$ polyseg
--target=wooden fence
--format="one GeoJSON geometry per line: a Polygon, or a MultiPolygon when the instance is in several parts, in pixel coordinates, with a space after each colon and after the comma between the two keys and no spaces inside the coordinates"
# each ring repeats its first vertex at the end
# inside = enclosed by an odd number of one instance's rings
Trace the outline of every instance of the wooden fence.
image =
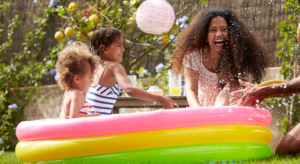
{"type": "MultiPolygon", "coordinates": [[[[278,39],[279,31],[276,27],[280,21],[287,19],[287,14],[282,6],[287,0],[208,0],[208,2],[198,5],[198,10],[192,15],[194,15],[199,11],[205,9],[218,7],[223,8],[229,8],[239,13],[248,27],[262,42],[267,48],[272,57],[271,66],[281,66],[282,61],[276,57],[275,53],[277,45],[279,41],[278,39]]],[[[15,53],[21,52],[24,47],[22,45],[26,33],[33,23],[31,18],[25,12],[31,12],[38,15],[42,15],[38,5],[32,0],[10,0],[17,5],[13,8],[20,12],[20,19],[23,23],[13,35],[13,44],[12,49],[9,50],[6,55],[7,61],[15,53]]],[[[41,60],[49,54],[49,48],[55,46],[58,42],[54,39],[54,35],[60,26],[61,20],[57,17],[50,20],[51,27],[47,30],[46,37],[42,44],[42,53],[37,57],[41,60]]],[[[163,55],[155,54],[150,57],[146,55],[141,61],[142,65],[150,72],[155,73],[154,67],[158,64],[164,62],[163,55]]],[[[43,80],[44,85],[54,84],[56,83],[52,75],[43,80]]],[[[7,26],[4,26],[0,39],[0,45],[6,40],[7,34],[6,35],[7,26]]],[[[8,25],[3,14],[0,15],[0,20],[4,25],[8,25]]],[[[7,11],[7,17],[12,18],[14,14],[13,10],[7,11]]],[[[36,0],[45,4],[49,3],[50,0],[36,0]]],[[[79,3],[87,2],[91,0],[79,0],[79,3]]],[[[168,0],[168,2],[174,6],[173,0],[168,0]]],[[[188,14],[182,12],[182,16],[188,14]]],[[[75,39],[75,37],[70,39],[75,39]]]]}

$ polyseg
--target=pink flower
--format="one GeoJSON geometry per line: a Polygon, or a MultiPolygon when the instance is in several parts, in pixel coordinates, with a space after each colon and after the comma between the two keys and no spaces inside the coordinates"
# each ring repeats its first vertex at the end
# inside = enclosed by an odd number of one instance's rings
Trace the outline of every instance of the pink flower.
{"type": "Polygon", "coordinates": [[[97,10],[96,5],[96,3],[93,8],[89,7],[83,10],[82,9],[83,15],[83,16],[87,18],[88,19],[91,14],[90,12],[93,10],[97,10]]]}

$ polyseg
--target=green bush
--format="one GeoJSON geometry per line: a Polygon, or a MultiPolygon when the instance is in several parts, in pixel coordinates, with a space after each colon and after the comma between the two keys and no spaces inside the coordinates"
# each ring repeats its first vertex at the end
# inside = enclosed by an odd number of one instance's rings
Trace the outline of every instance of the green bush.
{"type": "MultiPolygon", "coordinates": [[[[48,21],[53,15],[54,17],[55,8],[51,7],[45,7],[40,3],[35,5],[40,5],[40,8],[43,12],[43,16],[39,17],[30,13],[27,13],[34,23],[31,28],[27,32],[22,45],[24,47],[22,51],[14,54],[7,55],[7,50],[11,49],[13,43],[12,36],[17,27],[22,23],[19,19],[19,15],[18,11],[14,10],[14,17],[10,18],[6,16],[6,12],[13,9],[15,4],[8,2],[4,2],[0,0],[0,13],[3,13],[4,17],[9,23],[7,32],[1,29],[1,32],[6,32],[7,36],[6,40],[0,47],[0,117],[1,115],[0,124],[0,137],[3,142],[0,146],[0,150],[14,150],[18,141],[15,132],[18,119],[23,113],[24,108],[29,102],[33,101],[36,95],[33,94],[33,91],[38,91],[41,84],[40,80],[47,75],[49,75],[49,70],[54,67],[57,52],[65,45],[63,42],[56,47],[50,49],[50,54],[42,61],[38,60],[38,56],[41,52],[41,44],[45,36],[45,31],[49,26],[48,21]],[[9,59],[7,59],[9,55],[9,59]]],[[[0,28],[4,26],[4,25],[0,23],[0,28]]],[[[3,37],[1,33],[0,37],[3,37]]]]}
{"type": "MultiPolygon", "coordinates": [[[[298,61],[300,53],[299,44],[297,38],[297,29],[299,22],[300,6],[297,0],[288,0],[288,1],[282,5],[289,14],[288,19],[279,23],[277,27],[280,31],[279,38],[279,42],[277,46],[279,50],[275,53],[279,58],[284,60],[282,65],[282,69],[280,70],[280,74],[282,74],[286,80],[290,80],[298,76],[299,74],[298,61]]],[[[293,96],[285,99],[288,103],[287,109],[287,114],[286,118],[282,122],[283,128],[282,130],[285,135],[288,131],[290,126],[292,126],[299,122],[300,96],[293,96]]]]}

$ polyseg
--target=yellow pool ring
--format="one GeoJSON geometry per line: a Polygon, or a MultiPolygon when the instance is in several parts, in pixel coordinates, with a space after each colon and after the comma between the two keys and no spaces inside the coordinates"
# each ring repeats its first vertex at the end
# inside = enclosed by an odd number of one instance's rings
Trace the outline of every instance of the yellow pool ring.
{"type": "Polygon", "coordinates": [[[117,152],[154,148],[187,145],[214,143],[241,142],[255,142],[267,144],[272,140],[272,133],[269,128],[260,126],[242,125],[220,125],[218,126],[208,126],[184,128],[140,132],[109,135],[90,137],[79,138],[61,139],[53,140],[35,141],[19,142],[16,148],[16,154],[22,162],[35,162],[69,158],[103,154],[117,152]]]}
{"type": "Polygon", "coordinates": [[[265,82],[264,82],[259,85],[260,87],[272,84],[278,84],[285,83],[288,81],[280,80],[270,80],[265,82]]]}

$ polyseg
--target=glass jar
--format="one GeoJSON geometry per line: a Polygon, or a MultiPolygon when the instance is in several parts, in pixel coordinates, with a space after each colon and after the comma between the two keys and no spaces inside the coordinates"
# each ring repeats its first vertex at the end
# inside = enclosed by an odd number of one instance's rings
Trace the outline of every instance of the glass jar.
{"type": "Polygon", "coordinates": [[[178,75],[180,76],[177,76],[173,75],[171,71],[167,74],[169,74],[169,95],[181,95],[181,74],[178,75]]]}

